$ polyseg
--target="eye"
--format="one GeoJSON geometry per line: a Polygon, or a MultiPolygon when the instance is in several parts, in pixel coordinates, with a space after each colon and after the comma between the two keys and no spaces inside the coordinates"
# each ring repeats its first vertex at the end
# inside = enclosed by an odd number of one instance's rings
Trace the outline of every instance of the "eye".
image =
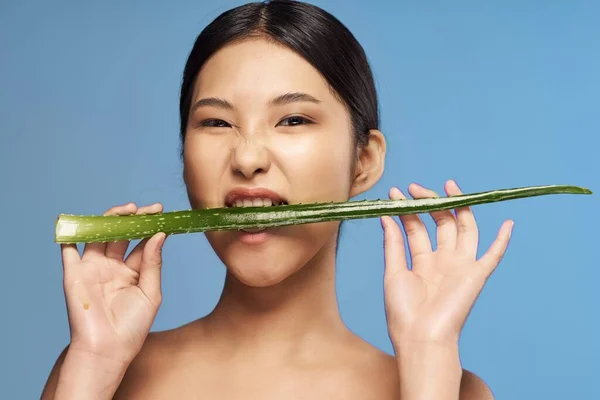
{"type": "Polygon", "coordinates": [[[313,122],[309,120],[300,116],[292,116],[287,118],[286,118],[279,122],[277,126],[295,126],[305,124],[309,124],[313,122]]]}
{"type": "Polygon", "coordinates": [[[219,128],[224,127],[231,127],[231,125],[226,122],[222,120],[216,119],[209,119],[202,121],[200,125],[204,127],[215,127],[219,128]]]}

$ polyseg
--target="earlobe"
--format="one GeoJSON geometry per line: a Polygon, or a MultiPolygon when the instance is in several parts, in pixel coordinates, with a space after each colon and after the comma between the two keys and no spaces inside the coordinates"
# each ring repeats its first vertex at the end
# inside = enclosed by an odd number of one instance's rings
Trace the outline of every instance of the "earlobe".
{"type": "Polygon", "coordinates": [[[358,158],[356,162],[356,166],[350,194],[351,198],[368,190],[376,184],[383,174],[385,161],[386,149],[386,141],[384,135],[378,130],[372,129],[370,132],[368,144],[358,150],[358,158]]]}

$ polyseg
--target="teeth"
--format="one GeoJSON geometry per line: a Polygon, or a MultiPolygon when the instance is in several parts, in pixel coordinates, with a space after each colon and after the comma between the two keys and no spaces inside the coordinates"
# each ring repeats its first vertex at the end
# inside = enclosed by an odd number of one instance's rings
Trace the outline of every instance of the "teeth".
{"type": "MultiPolygon", "coordinates": [[[[232,206],[237,207],[269,207],[273,205],[273,201],[269,198],[255,198],[253,199],[238,199],[234,202],[232,206]]],[[[285,204],[284,202],[276,203],[277,204],[285,204]]]]}

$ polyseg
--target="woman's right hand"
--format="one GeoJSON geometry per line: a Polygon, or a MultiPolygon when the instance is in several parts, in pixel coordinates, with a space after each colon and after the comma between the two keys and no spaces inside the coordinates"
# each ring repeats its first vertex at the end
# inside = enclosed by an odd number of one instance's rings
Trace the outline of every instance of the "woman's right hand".
{"type": "MultiPolygon", "coordinates": [[[[74,352],[89,357],[107,360],[128,365],[140,351],[154,320],[162,300],[161,284],[162,249],[166,237],[166,233],[160,232],[150,238],[142,239],[126,258],[123,258],[130,244],[128,240],[104,243],[86,243],[81,257],[75,244],[62,244],[61,249],[64,272],[64,288],[71,334],[69,353],[74,352]]],[[[152,214],[162,212],[162,206],[159,202],[149,206],[137,208],[136,204],[130,203],[109,209],[104,215],[152,214]]]]}

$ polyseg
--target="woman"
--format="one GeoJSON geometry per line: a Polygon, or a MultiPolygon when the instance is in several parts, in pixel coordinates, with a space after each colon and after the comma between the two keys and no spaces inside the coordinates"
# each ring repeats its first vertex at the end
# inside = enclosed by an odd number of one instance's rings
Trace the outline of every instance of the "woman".
{"type": "MultiPolygon", "coordinates": [[[[402,216],[414,268],[408,270],[401,227],[391,218],[381,218],[385,245],[385,303],[389,333],[396,356],[387,355],[351,333],[340,319],[335,294],[335,261],[340,222],[332,222],[249,231],[206,232],[209,242],[228,270],[221,299],[210,315],[173,330],[148,333],[161,302],[161,252],[166,236],[163,232],[140,242],[124,260],[129,242],[86,245],[81,258],[75,245],[62,245],[65,292],[72,340],[57,360],[43,393],[43,399],[161,399],[165,398],[248,399],[492,399],[491,391],[477,376],[461,369],[458,350],[458,337],[471,306],[507,248],[512,222],[506,221],[488,252],[477,261],[477,225],[469,208],[431,213],[437,224],[437,249],[433,251],[426,229],[418,216],[402,216]]],[[[319,8],[299,2],[277,1],[244,5],[222,14],[199,35],[185,67],[180,102],[183,174],[192,208],[349,200],[371,188],[383,174],[386,142],[378,127],[378,107],[373,79],[365,54],[350,32],[335,18],[319,8]]],[[[161,203],[140,207],[131,203],[109,209],[107,215],[162,212],[161,203]]],[[[408,188],[413,198],[437,196],[433,191],[414,184],[408,188]]],[[[444,185],[447,196],[462,193],[452,180],[444,185]]],[[[405,197],[396,187],[389,194],[394,200],[405,197]]]]}

